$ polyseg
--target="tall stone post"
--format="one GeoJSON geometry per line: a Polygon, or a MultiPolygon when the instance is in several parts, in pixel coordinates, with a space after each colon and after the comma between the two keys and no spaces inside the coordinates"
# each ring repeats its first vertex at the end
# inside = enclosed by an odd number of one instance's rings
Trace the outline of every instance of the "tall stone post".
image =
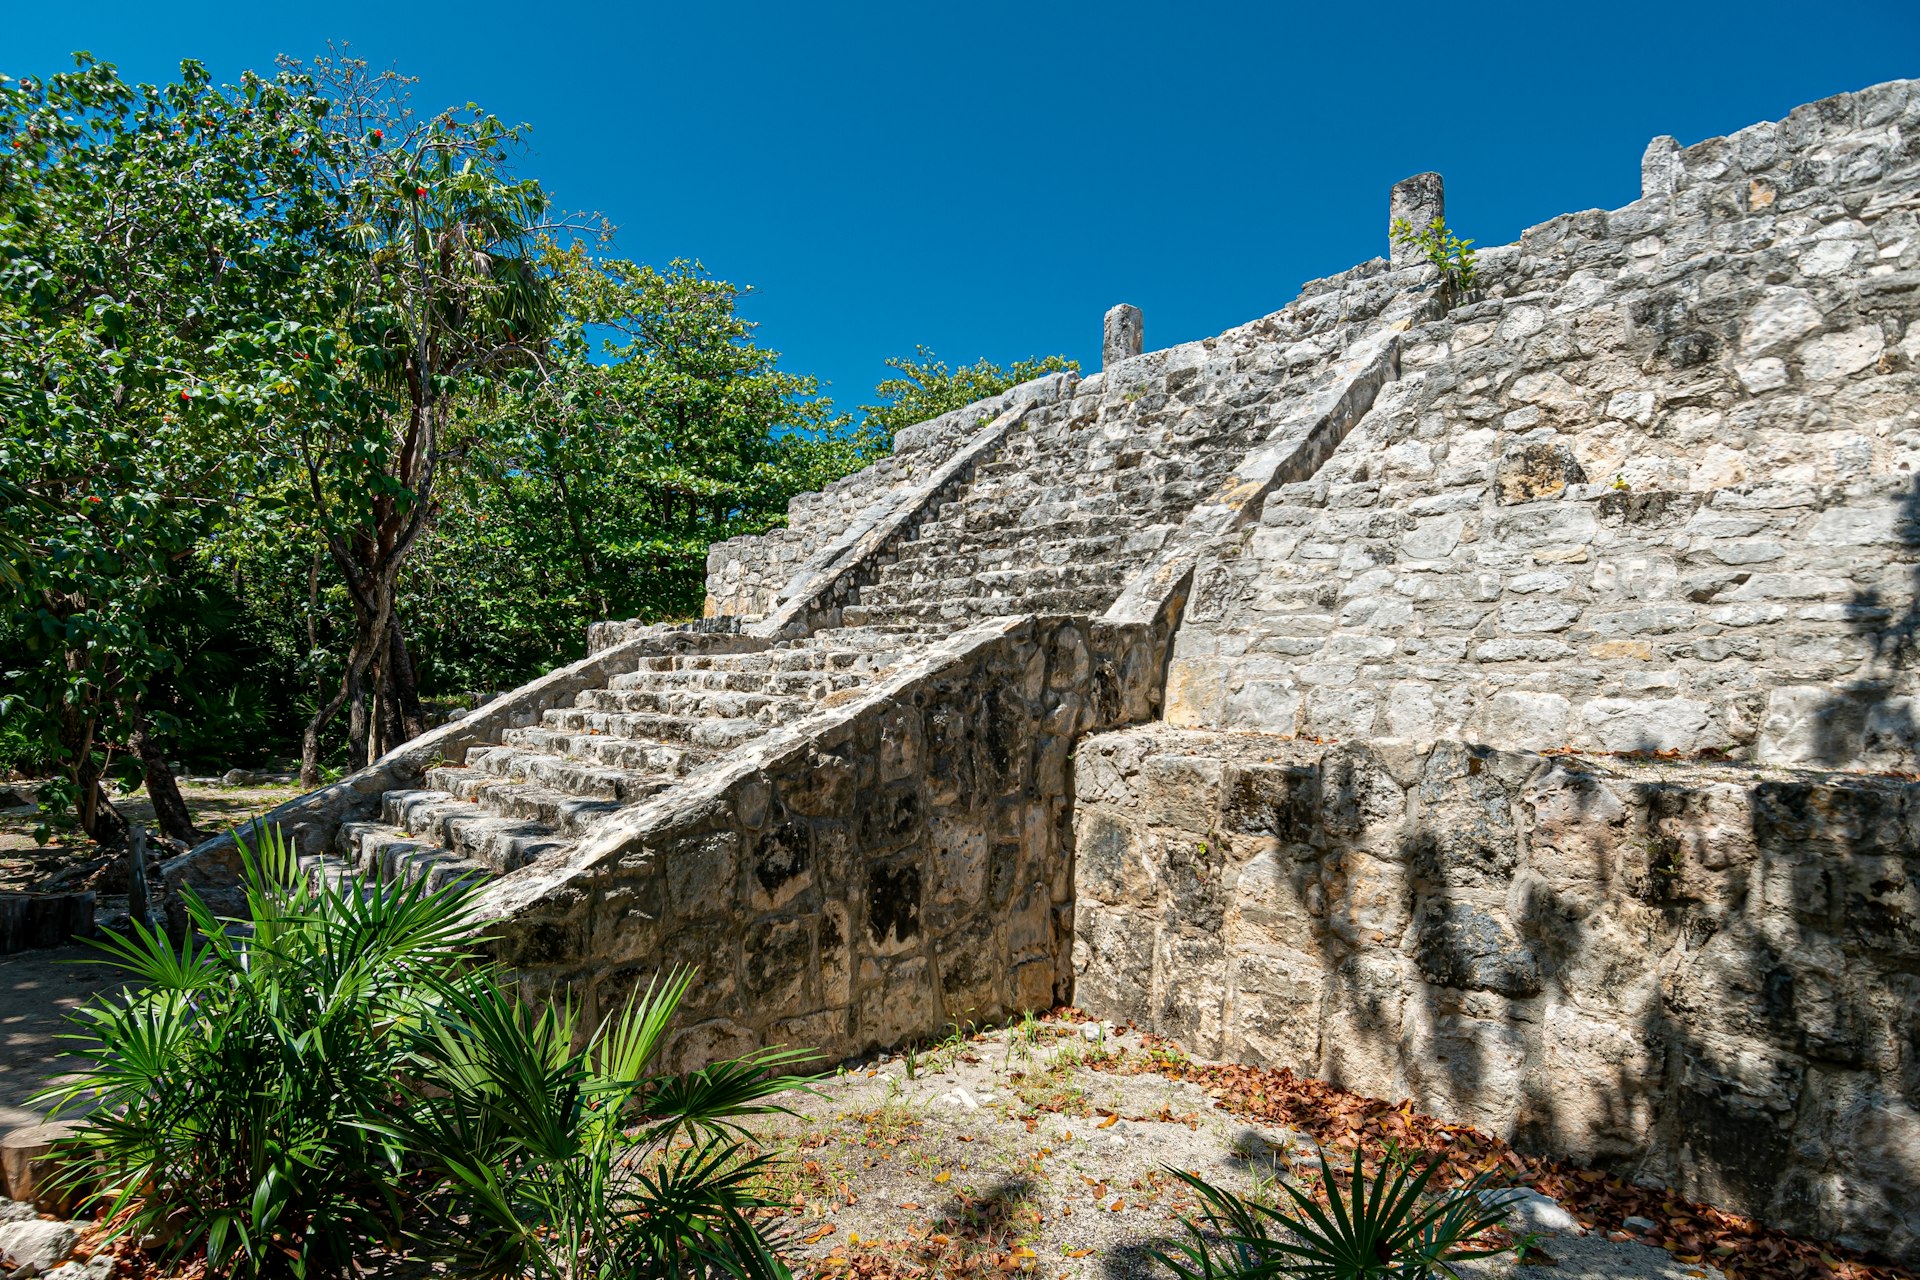
{"type": "MultiPolygon", "coordinates": [[[[1424,172],[1404,179],[1392,186],[1390,198],[1390,223],[1403,219],[1416,231],[1425,230],[1437,219],[1444,220],[1444,193],[1442,176],[1436,172],[1424,172]]],[[[1414,265],[1423,259],[1417,248],[1392,243],[1390,238],[1390,262],[1395,267],[1414,265]]]]}
{"type": "Polygon", "coordinates": [[[1102,368],[1110,368],[1118,363],[1143,353],[1143,318],[1140,308],[1126,304],[1121,304],[1109,309],[1104,318],[1102,368]]]}
{"type": "Polygon", "coordinates": [[[1680,168],[1679,146],[1675,138],[1663,135],[1650,141],[1643,155],[1641,168],[1642,178],[1642,198],[1672,196],[1677,188],[1680,168]]]}

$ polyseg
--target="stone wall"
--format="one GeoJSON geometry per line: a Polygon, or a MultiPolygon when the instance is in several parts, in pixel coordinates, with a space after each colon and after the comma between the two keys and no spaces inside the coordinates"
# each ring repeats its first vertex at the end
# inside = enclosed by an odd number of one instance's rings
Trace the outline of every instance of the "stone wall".
{"type": "Polygon", "coordinates": [[[1483,255],[1482,296],[1405,335],[1400,373],[1319,474],[1274,492],[1255,527],[1220,542],[1201,567],[1171,676],[1170,721],[1344,738],[1458,736],[1505,746],[1613,751],[1725,749],[1770,761],[1913,768],[1920,492],[1920,82],[1900,82],[1802,107],[1786,120],[1680,150],[1665,138],[1648,149],[1645,196],[1622,210],[1566,215],[1483,255]]]}
{"type": "Polygon", "coordinates": [[[1920,784],[1901,780],[1589,761],[1440,743],[1317,745],[1290,738],[1151,728],[1098,736],[1079,745],[1075,774],[1075,1001],[1099,1016],[1135,1019],[1207,1055],[1291,1068],[1508,1136],[1527,1148],[1596,1162],[1766,1220],[1914,1262],[1920,1252],[1920,784]]]}
{"type": "Polygon", "coordinates": [[[1010,618],[984,624],[934,644],[853,701],[783,728],[609,823],[559,862],[539,862],[493,882],[483,900],[500,955],[530,991],[570,994],[591,1017],[617,1006],[664,968],[694,964],[701,974],[686,998],[672,1060],[694,1065],[768,1042],[818,1048],[832,1059],[1051,1004],[1067,994],[1069,755],[1078,734],[1147,719],[1165,655],[1166,627],[1114,627],[1082,619],[1010,618]]]}

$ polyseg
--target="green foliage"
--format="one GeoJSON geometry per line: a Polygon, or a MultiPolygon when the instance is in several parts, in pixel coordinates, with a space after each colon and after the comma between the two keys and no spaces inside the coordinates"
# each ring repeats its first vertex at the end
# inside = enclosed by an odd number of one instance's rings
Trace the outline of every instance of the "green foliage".
{"type": "Polygon", "coordinates": [[[509,684],[581,653],[585,623],[607,617],[675,618],[697,614],[704,594],[705,555],[712,541],[766,530],[782,521],[788,499],[863,465],[815,380],[779,369],[777,353],[759,346],[736,305],[747,290],[712,276],[697,262],[675,261],[667,270],[548,246],[541,263],[557,280],[565,322],[549,353],[546,377],[500,399],[471,431],[472,447],[452,486],[444,490],[432,541],[410,574],[402,607],[422,654],[423,681],[436,688],[488,688],[509,684]]]}
{"type": "Polygon", "coordinates": [[[752,1219],[765,1160],[743,1153],[738,1122],[778,1108],[773,1095],[806,1082],[782,1073],[805,1055],[771,1050],[681,1075],[661,1069],[657,1058],[690,972],[657,983],[595,1029],[581,1026],[570,1008],[531,1008],[474,955],[471,892],[313,884],[290,846],[269,831],[256,856],[242,847],[247,914],[236,929],[188,892],[193,932],[183,945],[142,929],[99,945],[139,986],[132,995],[99,997],[81,1011],[80,1068],[42,1095],[58,1109],[88,1103],[76,1142],[103,1176],[114,1234],[157,1237],[175,1259],[205,1250],[209,1274],[261,1277],[345,1276],[373,1244],[458,1264],[457,1274],[483,1276],[785,1276],[752,1219]]]}
{"type": "Polygon", "coordinates": [[[222,389],[306,265],[306,232],[316,218],[314,136],[322,108],[297,76],[216,89],[198,64],[184,63],[180,82],[162,88],[125,86],[112,71],[81,54],[73,71],[41,81],[0,79],[0,480],[29,500],[0,503],[0,550],[10,566],[4,629],[20,639],[28,660],[6,683],[41,712],[33,725],[91,813],[93,782],[136,721],[148,686],[180,660],[153,632],[153,618],[175,570],[253,482],[255,458],[232,444],[234,401],[222,389]]]}
{"type": "Polygon", "coordinates": [[[1486,1175],[1435,1197],[1422,1198],[1437,1161],[1415,1171],[1410,1164],[1384,1161],[1368,1179],[1357,1148],[1347,1191],[1343,1197],[1324,1152],[1320,1155],[1321,1177],[1329,1199],[1325,1207],[1290,1183],[1278,1183],[1291,1203],[1290,1209],[1253,1201],[1207,1183],[1192,1172],[1167,1169],[1193,1189],[1201,1205],[1200,1222],[1186,1221],[1190,1239],[1171,1253],[1157,1253],[1181,1280],[1251,1280],[1283,1276],[1298,1280],[1423,1280],[1437,1272],[1458,1277],[1452,1264],[1524,1249],[1526,1244],[1497,1246],[1479,1242],[1482,1234],[1506,1221],[1507,1208],[1483,1193],[1491,1190],[1486,1175]]]}
{"type": "Polygon", "coordinates": [[[460,994],[434,1013],[421,1037],[420,1074],[427,1087],[402,1131],[409,1146],[426,1153],[447,1194],[421,1235],[424,1250],[462,1276],[634,1278],[725,1275],[754,1280],[788,1274],[749,1215],[775,1205],[760,1192],[769,1157],[745,1154],[739,1121],[780,1109],[772,1097],[807,1082],[780,1072],[811,1055],[768,1050],[685,1074],[663,1073],[657,1064],[670,1018],[693,976],[685,971],[650,986],[589,1036],[568,1007],[534,1009],[494,986],[460,994]]]}
{"type": "Polygon", "coordinates": [[[1478,278],[1477,255],[1471,247],[1474,241],[1461,239],[1450,230],[1443,219],[1435,218],[1427,227],[1415,229],[1407,219],[1397,218],[1390,225],[1390,237],[1395,246],[1415,248],[1441,272],[1444,288],[1450,300],[1456,302],[1473,290],[1478,278]]]}
{"type": "Polygon", "coordinates": [[[480,983],[480,971],[461,968],[469,910],[463,894],[428,895],[419,887],[370,893],[313,886],[277,833],[262,842],[257,857],[243,849],[249,934],[233,931],[190,893],[186,904],[196,930],[178,949],[165,935],[135,926],[132,936],[104,935],[107,962],[131,975],[140,988],[126,997],[102,996],[82,1009],[81,1070],[48,1090],[56,1109],[89,1101],[78,1140],[105,1174],[117,1234],[158,1236],[175,1258],[205,1248],[212,1274],[315,1276],[343,1274],[368,1241],[392,1239],[400,1223],[405,1151],[377,1123],[395,1111],[397,1081],[405,1076],[413,1037],[431,1004],[480,983]]]}
{"type": "Polygon", "coordinates": [[[1079,369],[1079,363],[1058,355],[1018,361],[1008,370],[984,358],[971,365],[953,369],[922,345],[913,358],[895,357],[885,362],[898,375],[882,380],[875,389],[881,403],[861,406],[865,419],[859,444],[864,453],[875,454],[889,450],[898,431],[1050,373],[1079,369]]]}

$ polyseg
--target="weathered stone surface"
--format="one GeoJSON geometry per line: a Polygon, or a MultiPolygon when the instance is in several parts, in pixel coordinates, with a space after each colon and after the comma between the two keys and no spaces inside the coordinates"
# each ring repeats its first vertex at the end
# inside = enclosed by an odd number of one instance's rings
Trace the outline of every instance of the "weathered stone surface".
{"type": "Polygon", "coordinates": [[[1503,456],[1495,473],[1495,483],[1501,503],[1511,504],[1561,496],[1569,485],[1586,483],[1587,478],[1569,446],[1562,442],[1514,444],[1503,456]]]}
{"type": "Polygon", "coordinates": [[[1103,321],[1102,368],[1107,369],[1141,354],[1144,349],[1143,317],[1139,308],[1128,304],[1119,304],[1107,311],[1103,321]]]}
{"type": "MultiPolygon", "coordinates": [[[[1904,194],[1920,182],[1920,164],[1901,129],[1848,108],[1816,131],[1769,125],[1683,149],[1658,139],[1643,161],[1644,199],[1626,208],[1560,217],[1482,254],[1475,301],[1405,330],[1401,372],[1311,476],[1273,491],[1257,526],[1227,530],[1196,557],[1193,598],[1175,644],[1168,715],[1177,724],[1351,738],[1458,730],[1506,747],[1639,751],[1723,750],[1777,762],[1910,770],[1920,767],[1907,708],[1920,690],[1913,635],[1920,634],[1916,471],[1920,461],[1920,290],[1879,286],[1920,270],[1920,227],[1904,194]],[[1334,656],[1372,639],[1394,644],[1357,662],[1334,656]],[[1447,690],[1445,713],[1421,690],[1447,690]]],[[[1910,82],[1836,99],[1849,104],[1883,93],[1911,102],[1910,82]]]]}
{"type": "MultiPolygon", "coordinates": [[[[1390,192],[1389,223],[1404,221],[1416,231],[1424,231],[1436,220],[1445,221],[1444,185],[1442,176],[1434,171],[1411,176],[1394,184],[1390,192]]],[[[1424,260],[1415,246],[1394,244],[1391,248],[1391,260],[1395,266],[1414,265],[1424,260]]]]}
{"type": "Polygon", "coordinates": [[[1150,728],[1096,736],[1082,742],[1077,830],[1074,1000],[1098,1015],[1134,1018],[1204,1054],[1290,1067],[1498,1131],[1531,1148],[1579,1157],[1798,1229],[1903,1256],[1920,1246],[1920,1117],[1906,1051],[1920,985],[1920,845],[1912,837],[1920,783],[1824,773],[1788,781],[1733,767],[1614,768],[1602,763],[1440,743],[1318,745],[1301,739],[1150,728]],[[1090,845],[1125,852],[1135,869],[1121,879],[1090,845]],[[1221,856],[1204,878],[1189,872],[1201,845],[1221,856]]]}
{"type": "MultiPolygon", "coordinates": [[[[675,1043],[678,1060],[690,1062],[807,1032],[828,1055],[841,1056],[1054,1002],[1068,941],[1055,919],[1070,901],[1067,736],[1048,747],[1046,727],[1061,707],[1092,706],[1070,718],[1076,730],[1115,726],[1147,705],[1137,685],[1154,677],[1165,630],[1068,618],[1009,618],[932,641],[881,671],[871,684],[739,747],[720,765],[601,820],[578,844],[497,880],[483,898],[499,950],[530,984],[570,984],[599,1009],[613,1008],[650,971],[690,963],[701,970],[687,1001],[699,1023],[675,1043]],[[600,925],[573,932],[549,914],[570,894],[600,925]],[[921,767],[879,782],[881,744],[921,767]]],[[[824,651],[791,643],[776,652],[799,660],[824,651]]],[[[1129,855],[1117,850],[1113,876],[1129,877],[1129,855]]]]}
{"type": "Polygon", "coordinates": [[[40,1274],[51,1270],[71,1254],[78,1240],[78,1233],[74,1223],[55,1221],[21,1221],[0,1226],[0,1254],[16,1269],[32,1268],[26,1274],[40,1274]]]}

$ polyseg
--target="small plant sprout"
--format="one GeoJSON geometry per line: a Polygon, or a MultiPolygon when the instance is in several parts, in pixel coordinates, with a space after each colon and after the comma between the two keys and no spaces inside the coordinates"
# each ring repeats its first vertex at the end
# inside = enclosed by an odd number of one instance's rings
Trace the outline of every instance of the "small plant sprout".
{"type": "Polygon", "coordinates": [[[1424,228],[1416,229],[1407,219],[1399,218],[1390,223],[1390,236],[1395,246],[1415,248],[1441,272],[1443,296],[1449,308],[1459,303],[1474,288],[1478,278],[1477,254],[1471,247],[1474,241],[1458,238],[1441,218],[1436,218],[1424,228]]]}

